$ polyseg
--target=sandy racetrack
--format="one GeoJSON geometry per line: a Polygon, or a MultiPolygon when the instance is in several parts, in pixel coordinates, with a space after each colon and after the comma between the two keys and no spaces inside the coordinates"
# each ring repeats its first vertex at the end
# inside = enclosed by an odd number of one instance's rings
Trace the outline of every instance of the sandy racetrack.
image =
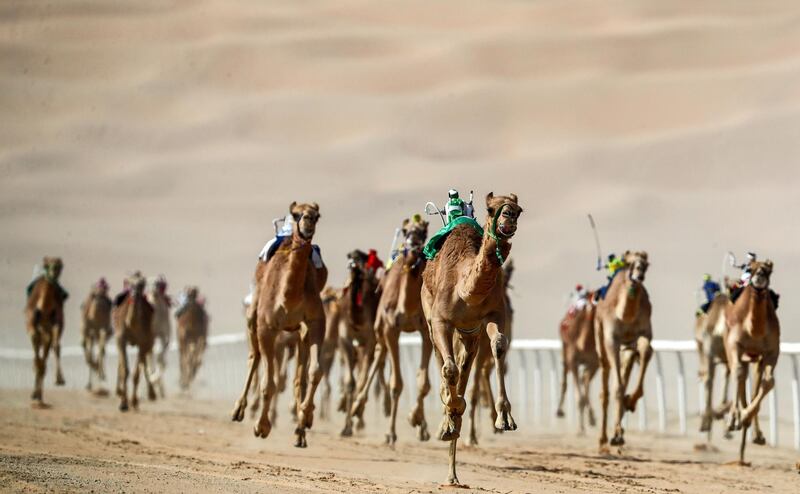
{"type": "MultiPolygon", "coordinates": [[[[0,392],[0,490],[35,492],[198,492],[436,492],[446,473],[446,446],[438,441],[421,445],[412,440],[407,428],[401,427],[401,438],[394,451],[380,443],[383,424],[370,424],[352,440],[341,440],[332,424],[318,421],[309,437],[309,449],[293,449],[286,416],[280,418],[271,438],[258,441],[251,433],[252,421],[237,424],[227,421],[228,403],[192,400],[178,397],[155,403],[143,403],[139,412],[123,414],[116,410],[116,400],[50,390],[50,410],[31,410],[25,391],[0,392]]],[[[751,447],[747,453],[754,465],[749,468],[724,464],[736,455],[734,442],[721,442],[721,452],[695,452],[688,438],[657,438],[630,433],[629,446],[621,455],[602,457],[596,453],[594,433],[582,439],[570,434],[535,434],[523,432],[495,437],[483,434],[481,448],[461,448],[459,478],[477,492],[629,492],[637,493],[794,492],[799,478],[793,467],[796,457],[789,450],[751,447]]]]}

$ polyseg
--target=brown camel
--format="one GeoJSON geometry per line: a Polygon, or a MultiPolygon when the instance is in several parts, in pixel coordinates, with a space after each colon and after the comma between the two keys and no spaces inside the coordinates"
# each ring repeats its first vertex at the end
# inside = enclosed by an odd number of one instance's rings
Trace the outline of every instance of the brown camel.
{"type": "Polygon", "coordinates": [[[768,260],[764,262],[751,261],[750,265],[751,279],[733,303],[725,307],[725,329],[723,337],[724,345],[730,372],[736,381],[735,396],[730,408],[728,430],[742,430],[742,437],[739,462],[743,464],[747,430],[751,423],[756,419],[763,399],[774,386],[774,369],[780,353],[780,326],[769,287],[773,266],[772,261],[768,260]],[[746,383],[749,363],[756,364],[753,382],[753,398],[747,404],[746,383]]]}
{"type": "Polygon", "coordinates": [[[651,306],[647,291],[643,284],[649,264],[647,253],[626,251],[623,257],[625,267],[617,271],[606,292],[606,297],[598,302],[594,319],[596,344],[602,370],[601,393],[602,418],[601,431],[599,442],[601,451],[606,453],[608,442],[607,432],[609,393],[609,375],[613,373],[617,408],[614,436],[611,440],[611,445],[621,446],[625,443],[622,422],[625,411],[634,411],[638,399],[642,397],[645,373],[653,351],[650,343],[652,339],[651,306]],[[631,395],[625,394],[635,359],[638,359],[639,369],[637,382],[631,395]]]}
{"type": "Polygon", "coordinates": [[[354,250],[348,254],[348,265],[349,281],[342,291],[337,304],[339,317],[329,322],[338,326],[338,349],[344,359],[342,397],[339,409],[345,413],[345,424],[340,434],[344,437],[352,436],[354,417],[358,429],[363,428],[363,410],[353,406],[356,395],[367,387],[367,376],[375,355],[376,339],[374,329],[375,318],[380,297],[379,281],[374,272],[366,267],[367,254],[359,250],[354,250]]]}
{"type": "MultiPolygon", "coordinates": [[[[480,340],[474,366],[475,368],[474,380],[469,393],[470,409],[470,435],[468,441],[469,445],[478,446],[476,415],[478,405],[491,409],[490,419],[493,426],[497,419],[497,413],[492,404],[491,375],[494,365],[491,350],[491,343],[488,336],[485,332],[481,332],[480,340]]],[[[506,306],[507,310],[507,323],[506,336],[510,345],[512,337],[513,311],[509,295],[510,287],[510,280],[514,269],[512,260],[510,259],[503,265],[506,306]]],[[[495,433],[502,433],[503,431],[493,427],[495,433]]],[[[507,371],[507,366],[503,371],[504,376],[507,371]]]]}
{"type": "Polygon", "coordinates": [[[129,281],[129,291],[119,305],[112,309],[112,320],[115,332],[119,357],[117,388],[117,394],[121,399],[119,407],[120,411],[127,411],[129,407],[128,388],[127,380],[130,374],[127,353],[127,345],[138,347],[138,354],[132,377],[133,387],[130,398],[130,403],[134,409],[138,409],[138,386],[140,373],[144,374],[147,387],[148,397],[151,401],[157,399],[152,379],[152,353],[154,341],[153,322],[153,309],[146,297],[145,293],[146,279],[137,272],[129,281]]]}
{"type": "Polygon", "coordinates": [[[337,353],[339,333],[339,327],[338,323],[339,313],[338,301],[342,293],[332,287],[325,287],[321,294],[324,309],[326,318],[326,331],[320,358],[320,362],[323,378],[322,382],[323,388],[320,400],[320,419],[327,420],[330,416],[330,406],[332,390],[330,380],[330,373],[337,353]]]}
{"type": "Polygon", "coordinates": [[[67,295],[57,283],[63,268],[62,260],[57,257],[44,257],[42,266],[44,273],[29,285],[26,307],[26,329],[31,339],[34,355],[35,384],[31,399],[37,402],[39,406],[43,406],[43,384],[50,347],[53,346],[56,362],[56,385],[65,385],[60,359],[60,342],[64,327],[64,318],[63,305],[67,295]]]}
{"type": "Polygon", "coordinates": [[[319,217],[319,208],[317,204],[298,204],[294,201],[288,208],[294,220],[292,235],[283,241],[269,261],[259,261],[256,270],[256,294],[251,309],[256,317],[248,318],[248,332],[250,347],[247,376],[242,394],[235,404],[232,416],[233,421],[243,421],[247,403],[247,394],[257,367],[264,356],[266,370],[261,382],[262,408],[260,417],[254,429],[254,435],[265,438],[269,435],[272,426],[269,417],[269,410],[276,391],[274,361],[276,336],[283,331],[300,331],[300,341],[297,347],[298,371],[295,377],[295,399],[298,418],[295,431],[295,447],[307,447],[306,430],[313,425],[314,396],[321,377],[320,354],[325,332],[325,317],[318,284],[319,276],[312,261],[312,240],[319,217]]]}
{"type": "Polygon", "coordinates": [[[572,309],[565,315],[560,324],[560,336],[562,343],[562,365],[563,371],[561,383],[561,392],[557,414],[559,418],[564,417],[564,405],[567,389],[568,374],[572,375],[578,402],[579,420],[579,434],[585,434],[585,416],[588,412],[589,425],[593,427],[595,423],[595,416],[589,400],[589,393],[591,382],[599,367],[599,363],[594,331],[594,321],[596,309],[595,303],[596,291],[589,294],[587,303],[580,308],[572,309]]]}
{"type": "Polygon", "coordinates": [[[416,405],[409,415],[408,419],[410,424],[418,429],[417,436],[420,441],[427,441],[430,437],[424,413],[424,399],[430,391],[428,368],[433,348],[422,311],[420,293],[422,285],[422,273],[427,262],[422,251],[427,236],[428,221],[412,222],[407,219],[403,222],[402,230],[405,240],[403,248],[389,269],[382,281],[383,290],[378,305],[374,328],[376,340],[375,356],[370,367],[367,381],[359,391],[352,413],[357,416],[363,414],[372,381],[385,361],[387,350],[390,358],[392,372],[390,380],[391,416],[386,442],[392,446],[396,441],[396,421],[399,398],[403,388],[399,347],[399,340],[402,332],[419,332],[422,343],[420,363],[417,372],[417,396],[416,405]]]}
{"type": "Polygon", "coordinates": [[[112,302],[108,295],[108,285],[103,277],[93,287],[81,307],[82,311],[82,326],[81,330],[82,342],[85,358],[89,368],[89,375],[86,389],[92,391],[93,387],[92,382],[94,373],[101,381],[105,381],[105,346],[112,333],[111,318],[112,302]]]}
{"type": "Polygon", "coordinates": [[[153,288],[148,295],[148,300],[152,306],[154,311],[153,320],[153,328],[155,339],[160,342],[160,350],[156,356],[157,372],[154,377],[157,391],[159,396],[163,398],[165,394],[163,382],[163,377],[166,371],[166,357],[169,350],[172,330],[170,316],[170,309],[172,305],[172,301],[166,291],[167,287],[167,282],[163,276],[159,276],[153,284],[153,288]]]}
{"type": "Polygon", "coordinates": [[[208,332],[208,323],[209,319],[202,299],[199,298],[199,291],[197,287],[189,287],[184,291],[186,299],[176,315],[177,323],[177,331],[180,359],[180,385],[182,390],[187,390],[194,379],[202,361],[202,357],[206,347],[208,332]]]}
{"type": "Polygon", "coordinates": [[[489,192],[486,198],[487,214],[483,236],[468,224],[457,225],[444,240],[436,257],[428,262],[423,274],[422,305],[441,372],[440,396],[444,407],[444,415],[437,435],[440,440],[450,441],[448,482],[452,485],[460,485],[456,473],[456,449],[466,402],[464,397],[472,364],[477,353],[481,332],[486,331],[489,336],[498,384],[498,393],[495,408],[498,415],[495,427],[502,430],[516,430],[516,425],[511,415],[511,407],[506,392],[503,372],[508,344],[505,334],[508,322],[502,266],[511,249],[510,239],[516,233],[518,216],[522,213],[515,194],[496,196],[489,192]]]}
{"type": "MultiPolygon", "coordinates": [[[[705,395],[704,413],[701,418],[700,432],[706,432],[710,442],[713,419],[723,419],[731,404],[728,399],[729,380],[730,374],[724,344],[723,337],[725,330],[725,317],[726,307],[731,303],[727,294],[719,293],[710,304],[707,313],[700,312],[696,317],[695,328],[695,340],[698,348],[699,364],[699,373],[704,385],[705,395]],[[715,373],[717,364],[721,364],[725,366],[724,382],[721,405],[715,410],[712,405],[715,373]]],[[[730,436],[730,432],[726,432],[726,437],[730,436]]]]}

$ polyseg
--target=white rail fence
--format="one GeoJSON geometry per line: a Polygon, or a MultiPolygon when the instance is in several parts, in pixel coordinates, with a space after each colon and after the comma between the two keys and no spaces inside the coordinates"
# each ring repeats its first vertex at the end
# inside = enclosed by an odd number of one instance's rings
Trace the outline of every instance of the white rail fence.
{"type": "MultiPolygon", "coordinates": [[[[704,400],[702,382],[696,378],[697,354],[695,341],[653,340],[654,356],[647,373],[645,396],[636,413],[639,430],[670,434],[689,435],[689,420],[699,418],[704,400]],[[654,396],[657,428],[650,427],[648,413],[651,409],[654,396]],[[688,394],[689,383],[694,383],[697,393],[692,396],[688,394]],[[690,401],[695,397],[693,412],[689,413],[690,401]]],[[[561,342],[554,339],[514,339],[509,357],[507,387],[518,423],[551,428],[558,422],[555,416],[561,385],[561,342]]],[[[761,417],[768,416],[767,436],[770,445],[778,447],[782,429],[793,428],[793,447],[800,450],[800,343],[782,343],[775,387],[768,397],[766,410],[762,410],[761,417]],[[788,385],[791,389],[791,407],[779,405],[788,385]],[[791,420],[784,419],[789,413],[791,420]]],[[[212,335],[198,383],[200,396],[228,399],[236,395],[243,384],[247,349],[244,334],[212,335]]],[[[31,350],[0,348],[0,388],[27,388],[32,386],[31,350]]],[[[405,385],[403,394],[406,406],[411,406],[416,381],[414,376],[419,365],[420,341],[416,335],[404,335],[401,339],[402,374],[405,385]]],[[[80,346],[67,346],[62,349],[62,360],[69,387],[79,390],[88,375],[80,346]]],[[[429,414],[438,410],[438,389],[439,375],[434,356],[429,367],[432,390],[425,402],[429,414]]],[[[576,418],[574,390],[570,381],[567,396],[567,423],[574,425],[576,418]]],[[[116,346],[110,343],[107,347],[107,369],[112,380],[116,363],[116,346]]],[[[177,361],[172,355],[166,381],[177,380],[177,361]]],[[[331,380],[335,396],[340,370],[337,365],[331,380]]],[[[52,374],[50,361],[46,386],[51,386],[52,374]]],[[[597,412],[597,395],[593,390],[591,398],[597,412]]],[[[174,353],[178,349],[173,341],[170,351],[174,353]]],[[[592,389],[598,389],[597,378],[592,389]]]]}

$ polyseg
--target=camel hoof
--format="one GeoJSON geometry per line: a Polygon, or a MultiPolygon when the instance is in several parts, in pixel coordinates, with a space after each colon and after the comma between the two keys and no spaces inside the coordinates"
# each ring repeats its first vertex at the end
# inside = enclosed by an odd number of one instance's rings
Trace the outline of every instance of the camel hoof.
{"type": "Polygon", "coordinates": [[[517,429],[517,426],[514,420],[509,411],[498,411],[498,417],[495,423],[495,428],[501,431],[513,431],[517,429]]]}
{"type": "Polygon", "coordinates": [[[476,434],[472,433],[471,433],[468,439],[467,444],[468,446],[477,447],[479,444],[478,439],[476,434]]]}
{"type": "Polygon", "coordinates": [[[362,416],[356,416],[356,419],[355,424],[356,430],[360,431],[364,430],[365,426],[365,422],[362,416]]]}
{"type": "Polygon", "coordinates": [[[31,395],[31,400],[36,401],[41,401],[42,399],[42,394],[41,390],[34,390],[32,394],[31,395]]]}
{"type": "Polygon", "coordinates": [[[55,382],[56,386],[64,386],[66,383],[64,377],[60,374],[58,374],[55,382]]]}
{"type": "Polygon", "coordinates": [[[588,415],[588,422],[590,427],[595,427],[596,425],[596,419],[593,411],[591,410],[589,410],[588,415]]]}
{"type": "Polygon", "coordinates": [[[418,440],[422,442],[426,442],[429,441],[430,437],[431,437],[427,427],[427,424],[424,424],[419,427],[417,436],[418,440]]]}
{"type": "Polygon", "coordinates": [[[610,455],[611,452],[609,446],[606,444],[601,444],[598,448],[598,453],[602,455],[610,455]]]}
{"type": "Polygon", "coordinates": [[[237,402],[234,409],[231,414],[231,419],[235,422],[239,422],[243,421],[245,414],[246,406],[246,402],[237,402]]]}
{"type": "Polygon", "coordinates": [[[625,443],[624,437],[620,434],[619,434],[617,435],[616,435],[611,439],[610,444],[613,446],[623,446],[625,443]]]}
{"type": "Polygon", "coordinates": [[[562,409],[558,409],[556,412],[556,417],[559,418],[564,418],[565,416],[565,414],[562,409]]]}
{"type": "Polygon", "coordinates": [[[306,439],[305,430],[301,429],[297,429],[295,432],[296,438],[294,446],[300,448],[307,448],[307,443],[306,439]]]}
{"type": "Polygon", "coordinates": [[[396,433],[390,433],[386,434],[385,439],[386,444],[393,447],[397,441],[397,437],[396,433]]]}
{"type": "Polygon", "coordinates": [[[122,403],[119,405],[119,409],[121,412],[125,412],[129,410],[129,407],[127,403],[122,403]]]}
{"type": "Polygon", "coordinates": [[[269,420],[265,420],[263,421],[259,421],[254,428],[254,437],[266,438],[270,434],[272,426],[269,420]]]}
{"type": "Polygon", "coordinates": [[[341,438],[342,437],[352,437],[353,435],[352,426],[348,425],[344,427],[340,433],[341,438]]]}
{"type": "Polygon", "coordinates": [[[155,390],[154,391],[151,387],[149,390],[148,388],[148,400],[151,401],[155,401],[157,397],[155,390]]]}
{"type": "Polygon", "coordinates": [[[636,404],[637,399],[636,401],[631,395],[625,395],[624,398],[624,403],[626,411],[635,412],[636,404]]]}
{"type": "Polygon", "coordinates": [[[763,434],[759,431],[759,433],[754,437],[752,442],[757,445],[764,445],[766,444],[766,440],[763,434]]]}

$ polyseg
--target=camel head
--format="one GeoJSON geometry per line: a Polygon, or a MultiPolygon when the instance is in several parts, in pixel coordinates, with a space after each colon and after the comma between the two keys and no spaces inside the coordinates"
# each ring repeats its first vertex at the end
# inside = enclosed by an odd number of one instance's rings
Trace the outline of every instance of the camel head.
{"type": "Polygon", "coordinates": [[[405,219],[402,225],[402,233],[404,237],[404,248],[411,252],[420,252],[424,246],[427,238],[429,222],[423,220],[413,221],[405,219]]]}
{"type": "Polygon", "coordinates": [[[199,291],[197,287],[195,286],[189,286],[184,289],[184,294],[185,292],[187,301],[196,301],[198,297],[199,291]]]}
{"type": "Polygon", "coordinates": [[[523,209],[518,205],[517,195],[512,193],[507,196],[494,196],[491,191],[486,197],[487,217],[487,221],[488,227],[494,229],[493,233],[497,238],[506,239],[513,237],[517,229],[517,221],[523,209]]]}
{"type": "Polygon", "coordinates": [[[45,277],[51,280],[58,280],[62,271],[63,267],[63,263],[60,257],[44,257],[42,265],[45,275],[45,277]]]}
{"type": "Polygon", "coordinates": [[[153,282],[153,292],[157,294],[165,294],[168,285],[166,279],[164,275],[159,275],[157,279],[153,282]]]}
{"type": "Polygon", "coordinates": [[[294,233],[304,240],[309,241],[311,240],[315,232],[316,225],[320,217],[319,211],[319,207],[317,203],[305,204],[307,203],[299,204],[293,201],[289,208],[290,213],[294,221],[294,233]]]}
{"type": "Polygon", "coordinates": [[[636,283],[640,283],[644,282],[647,269],[649,268],[648,256],[647,252],[641,251],[632,252],[630,251],[626,251],[623,256],[623,260],[628,268],[628,275],[630,280],[636,283]]]}
{"type": "Polygon", "coordinates": [[[138,271],[128,279],[128,285],[132,295],[139,296],[143,296],[145,291],[146,285],[146,278],[138,271]]]}
{"type": "Polygon", "coordinates": [[[347,254],[348,261],[347,265],[349,280],[351,284],[356,286],[360,284],[364,277],[366,272],[366,264],[368,257],[366,253],[358,249],[355,249],[347,254]]]}
{"type": "Polygon", "coordinates": [[[109,286],[105,278],[101,277],[93,286],[93,292],[95,295],[102,296],[107,294],[109,286]]]}
{"type": "Polygon", "coordinates": [[[749,282],[758,290],[762,290],[768,288],[770,283],[770,279],[773,269],[773,263],[770,259],[763,262],[755,261],[750,262],[750,271],[752,274],[749,282]]]}

